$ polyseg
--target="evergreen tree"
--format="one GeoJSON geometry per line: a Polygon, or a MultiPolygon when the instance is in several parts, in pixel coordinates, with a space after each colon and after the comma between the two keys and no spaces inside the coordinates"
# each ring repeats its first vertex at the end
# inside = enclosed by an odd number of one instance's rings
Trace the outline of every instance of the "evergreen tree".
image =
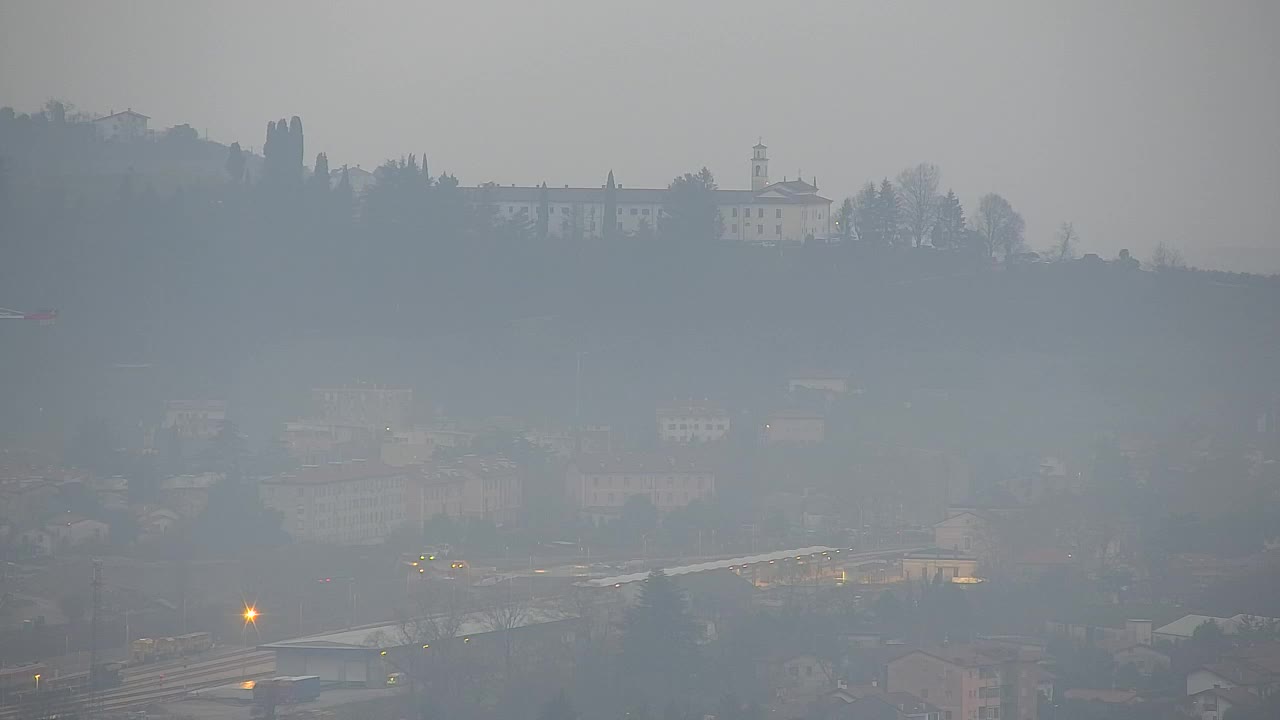
{"type": "Polygon", "coordinates": [[[854,232],[861,247],[874,247],[883,245],[880,231],[878,197],[875,185],[868,181],[855,197],[853,201],[854,211],[854,232]]]}
{"type": "Polygon", "coordinates": [[[617,219],[617,188],[612,170],[608,172],[607,182],[605,187],[603,224],[602,231],[602,238],[606,241],[611,241],[616,237],[617,219]]]}
{"type": "Polygon", "coordinates": [[[623,640],[623,661],[631,675],[643,688],[654,682],[665,691],[664,698],[675,698],[687,687],[696,663],[698,631],[688,613],[685,596],[677,584],[659,569],[651,572],[643,585],[638,603],[627,615],[623,640]]]}
{"type": "Polygon", "coordinates": [[[963,209],[959,200],[952,189],[940,199],[937,210],[937,217],[931,232],[931,241],[934,246],[941,249],[959,249],[963,245],[966,228],[966,222],[963,209]]]}
{"type": "Polygon", "coordinates": [[[714,178],[708,168],[704,167],[696,173],[688,173],[674,179],[669,185],[663,222],[660,228],[664,236],[678,241],[695,242],[711,242],[719,239],[723,232],[716,194],[718,187],[714,178]]]}
{"type": "Polygon", "coordinates": [[[269,121],[267,125],[266,138],[263,147],[264,164],[263,169],[263,177],[273,183],[279,174],[277,168],[280,163],[280,138],[275,121],[269,121]]]}
{"type": "Polygon", "coordinates": [[[837,226],[838,236],[841,242],[846,245],[850,243],[854,235],[854,230],[856,223],[856,210],[853,198],[846,198],[842,203],[838,213],[836,222],[837,226]]]}
{"type": "Polygon", "coordinates": [[[338,182],[333,191],[333,204],[338,217],[345,222],[351,219],[353,207],[353,192],[350,181],[348,167],[344,165],[338,182]]]}
{"type": "Polygon", "coordinates": [[[304,163],[304,140],[302,123],[299,116],[294,115],[291,119],[288,127],[289,139],[288,171],[289,175],[288,180],[292,183],[300,182],[304,163]]]}
{"type": "Polygon", "coordinates": [[[545,180],[541,185],[539,189],[536,229],[538,239],[543,240],[547,239],[549,231],[550,213],[549,193],[545,180]]]}
{"type": "Polygon", "coordinates": [[[233,142],[230,146],[226,163],[226,170],[232,182],[238,184],[242,182],[244,178],[245,168],[245,158],[240,145],[238,142],[233,142]]]}
{"type": "Polygon", "coordinates": [[[902,233],[901,228],[902,218],[901,201],[897,192],[890,180],[885,177],[876,195],[876,216],[878,240],[881,245],[888,246],[896,245],[900,241],[902,233]]]}
{"type": "Polygon", "coordinates": [[[330,174],[327,156],[325,153],[319,153],[316,157],[313,173],[310,180],[311,190],[312,195],[322,201],[328,196],[330,188],[330,174]]]}

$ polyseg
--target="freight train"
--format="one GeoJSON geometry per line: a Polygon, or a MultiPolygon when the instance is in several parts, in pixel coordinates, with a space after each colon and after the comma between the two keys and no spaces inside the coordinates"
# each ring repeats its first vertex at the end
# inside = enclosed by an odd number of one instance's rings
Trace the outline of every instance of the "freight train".
{"type": "Polygon", "coordinates": [[[187,657],[208,651],[213,647],[211,634],[207,632],[196,632],[174,637],[142,638],[135,640],[130,644],[129,661],[130,666],[171,659],[187,657]]]}

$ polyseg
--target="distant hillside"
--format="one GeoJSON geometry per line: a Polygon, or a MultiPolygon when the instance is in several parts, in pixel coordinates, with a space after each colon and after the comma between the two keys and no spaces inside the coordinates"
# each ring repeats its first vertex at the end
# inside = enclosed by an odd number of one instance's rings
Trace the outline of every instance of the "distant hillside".
{"type": "MultiPolygon", "coordinates": [[[[32,115],[15,113],[9,108],[0,109],[0,154],[11,182],[43,182],[55,179],[69,182],[73,187],[106,177],[117,178],[130,173],[160,192],[181,185],[204,184],[227,180],[226,168],[229,146],[200,138],[194,129],[185,125],[149,132],[143,137],[127,140],[104,140],[90,121],[79,119],[54,120],[42,112],[32,115]]],[[[259,177],[263,158],[245,153],[246,166],[251,177],[259,177]]]]}
{"type": "Polygon", "coordinates": [[[1220,248],[1208,248],[1200,251],[1192,258],[1193,264],[1207,268],[1218,269],[1235,272],[1244,272],[1258,274],[1280,274],[1280,239],[1275,247],[1263,247],[1232,246],[1220,248]]]}

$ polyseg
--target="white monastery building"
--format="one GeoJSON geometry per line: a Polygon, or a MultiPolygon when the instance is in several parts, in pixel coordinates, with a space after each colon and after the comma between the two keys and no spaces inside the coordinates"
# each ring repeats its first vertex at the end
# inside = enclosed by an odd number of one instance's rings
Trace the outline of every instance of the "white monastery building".
{"type": "MultiPolygon", "coordinates": [[[[484,203],[493,205],[499,218],[536,222],[545,197],[548,235],[562,237],[603,238],[609,222],[618,234],[642,235],[656,231],[669,190],[604,185],[599,188],[518,186],[492,185],[476,191],[484,203]],[[607,208],[612,208],[611,217],[605,218],[607,208]]],[[[810,239],[827,240],[832,236],[831,200],[819,195],[816,183],[799,179],[771,182],[769,178],[767,147],[761,143],[753,147],[750,162],[751,190],[716,190],[722,228],[721,239],[759,244],[800,243],[810,239]]]]}

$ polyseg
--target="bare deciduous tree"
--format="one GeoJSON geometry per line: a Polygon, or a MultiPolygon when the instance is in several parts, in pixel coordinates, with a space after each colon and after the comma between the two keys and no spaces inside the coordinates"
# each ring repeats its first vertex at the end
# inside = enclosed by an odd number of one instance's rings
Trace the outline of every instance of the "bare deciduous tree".
{"type": "Polygon", "coordinates": [[[1055,239],[1055,243],[1049,254],[1051,261],[1058,262],[1073,260],[1076,256],[1076,249],[1079,239],[1078,233],[1075,231],[1073,222],[1068,221],[1061,224],[1055,239]]]}
{"type": "Polygon", "coordinates": [[[1152,255],[1151,263],[1152,267],[1158,271],[1186,268],[1186,264],[1180,251],[1167,245],[1162,240],[1155,249],[1152,255]]]}
{"type": "Polygon", "coordinates": [[[394,629],[387,633],[377,632],[366,638],[363,644],[384,649],[383,659],[410,680],[410,693],[422,693],[419,702],[425,703],[428,697],[448,706],[458,701],[462,680],[469,666],[453,655],[454,643],[466,619],[469,596],[455,587],[437,592],[424,593],[412,610],[402,611],[394,629]]]}
{"type": "Polygon", "coordinates": [[[506,597],[495,601],[483,609],[481,613],[490,631],[500,634],[503,649],[504,665],[504,680],[510,682],[515,643],[514,630],[527,624],[530,617],[530,607],[528,602],[509,592],[506,597]]]}
{"type": "Polygon", "coordinates": [[[904,170],[898,176],[898,191],[901,199],[904,228],[911,240],[913,247],[919,247],[930,232],[937,218],[939,175],[938,166],[926,163],[922,163],[904,170]]]}
{"type": "Polygon", "coordinates": [[[1025,243],[1024,237],[1025,225],[1023,218],[1012,207],[1006,199],[995,193],[989,193],[980,199],[978,211],[974,219],[975,229],[982,239],[989,257],[995,258],[998,253],[1005,259],[1022,249],[1025,243]]]}

